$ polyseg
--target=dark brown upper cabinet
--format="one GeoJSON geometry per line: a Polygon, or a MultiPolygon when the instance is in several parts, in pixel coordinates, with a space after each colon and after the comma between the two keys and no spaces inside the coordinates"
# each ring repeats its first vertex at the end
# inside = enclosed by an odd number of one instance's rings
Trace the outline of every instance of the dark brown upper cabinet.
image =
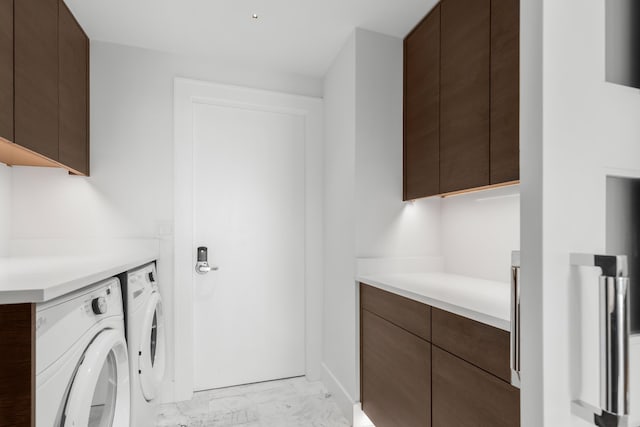
{"type": "Polygon", "coordinates": [[[13,141],[13,122],[14,118],[13,107],[14,98],[13,93],[13,32],[13,0],[0,0],[0,137],[10,141],[13,141]]]}
{"type": "Polygon", "coordinates": [[[20,0],[15,2],[14,22],[15,48],[15,143],[55,161],[59,158],[58,149],[58,0],[20,0]]]}
{"type": "Polygon", "coordinates": [[[89,39],[62,0],[0,0],[0,162],[10,165],[40,166],[64,168],[75,175],[89,175],[89,39]]]}
{"type": "Polygon", "coordinates": [[[438,4],[404,40],[404,120],[403,153],[404,171],[404,201],[438,194],[439,190],[440,87],[440,7],[438,4]]]}
{"type": "Polygon", "coordinates": [[[440,169],[440,192],[445,193],[489,185],[490,153],[490,17],[491,4],[490,0],[442,0],[441,5],[441,99],[440,169]]]}
{"type": "Polygon", "coordinates": [[[88,38],[64,2],[60,1],[59,12],[59,152],[59,162],[85,175],[89,175],[89,43],[88,38]]]}
{"type": "Polygon", "coordinates": [[[519,0],[491,0],[491,162],[491,184],[519,180],[519,0]]]}
{"type": "Polygon", "coordinates": [[[403,156],[404,200],[434,195],[443,195],[519,181],[519,0],[441,0],[404,40],[404,149],[403,156]]]}

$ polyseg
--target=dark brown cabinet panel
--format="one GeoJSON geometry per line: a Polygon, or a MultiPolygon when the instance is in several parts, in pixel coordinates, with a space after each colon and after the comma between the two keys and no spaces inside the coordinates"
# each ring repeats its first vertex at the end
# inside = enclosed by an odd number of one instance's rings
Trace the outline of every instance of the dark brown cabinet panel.
{"type": "Polygon", "coordinates": [[[2,346],[0,353],[0,426],[35,426],[35,304],[16,304],[14,305],[0,305],[0,342],[2,346]]]}
{"type": "Polygon", "coordinates": [[[519,390],[484,371],[440,349],[434,345],[432,349],[432,427],[476,427],[480,426],[503,427],[518,427],[520,423],[519,390]]]}
{"type": "Polygon", "coordinates": [[[491,0],[491,162],[491,184],[519,180],[519,0],[491,0]]]}
{"type": "Polygon", "coordinates": [[[59,161],[73,169],[85,175],[89,175],[89,128],[88,124],[89,79],[89,43],[86,35],[65,4],[60,0],[59,9],[59,161]]]}
{"type": "Polygon", "coordinates": [[[431,339],[431,307],[421,303],[365,284],[361,284],[360,289],[360,299],[362,308],[378,315],[392,323],[402,328],[427,340],[431,339]]]}
{"type": "Polygon", "coordinates": [[[404,200],[407,200],[439,194],[439,148],[440,104],[439,94],[440,90],[440,6],[436,5],[420,24],[407,36],[404,42],[404,116],[403,160],[404,164],[404,200]]]}
{"type": "Polygon", "coordinates": [[[15,117],[14,142],[54,160],[58,160],[58,0],[19,0],[14,3],[15,67],[15,117]]]}
{"type": "Polygon", "coordinates": [[[509,382],[511,378],[510,363],[510,336],[508,332],[490,326],[437,308],[432,308],[432,343],[449,352],[454,354],[504,380],[509,382]]]}
{"type": "Polygon", "coordinates": [[[431,425],[431,345],[418,337],[365,310],[361,310],[361,397],[363,410],[377,427],[427,427],[431,425]]]}
{"type": "Polygon", "coordinates": [[[13,94],[13,33],[13,4],[14,0],[0,0],[0,137],[12,141],[13,139],[13,121],[14,119],[13,106],[14,99],[13,94]]]}
{"type": "Polygon", "coordinates": [[[440,192],[444,193],[489,185],[490,139],[490,0],[442,0],[441,5],[441,83],[440,100],[441,104],[440,141],[440,192]]]}
{"type": "Polygon", "coordinates": [[[485,324],[361,283],[360,288],[360,348],[361,398],[363,410],[377,427],[405,427],[422,426],[455,427],[518,427],[520,417],[520,391],[510,384],[509,347],[509,333],[485,324]],[[419,324],[428,325],[431,333],[418,335],[412,333],[419,324]]]}

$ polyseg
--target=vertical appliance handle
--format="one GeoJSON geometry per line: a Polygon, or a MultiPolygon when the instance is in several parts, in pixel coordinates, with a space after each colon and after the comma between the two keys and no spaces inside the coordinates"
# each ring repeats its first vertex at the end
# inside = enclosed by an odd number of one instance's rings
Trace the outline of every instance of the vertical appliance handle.
{"type": "Polygon", "coordinates": [[[600,427],[611,427],[626,426],[628,422],[629,406],[628,398],[629,382],[629,314],[628,297],[629,283],[627,257],[623,255],[617,255],[570,254],[571,265],[582,267],[596,267],[601,269],[601,275],[599,279],[599,311],[600,333],[600,408],[595,408],[588,404],[579,400],[573,401],[576,414],[600,427]]]}
{"type": "Polygon", "coordinates": [[[516,387],[520,388],[520,374],[521,366],[520,359],[521,355],[520,344],[521,339],[520,324],[520,293],[521,289],[520,280],[520,251],[513,251],[511,257],[511,315],[510,338],[510,355],[511,377],[511,384],[516,387]]]}

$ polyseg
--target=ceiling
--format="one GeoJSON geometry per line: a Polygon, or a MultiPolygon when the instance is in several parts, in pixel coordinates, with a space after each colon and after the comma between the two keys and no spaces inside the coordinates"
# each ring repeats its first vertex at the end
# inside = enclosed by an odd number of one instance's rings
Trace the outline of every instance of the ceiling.
{"type": "Polygon", "coordinates": [[[230,62],[238,66],[256,67],[317,77],[322,77],[354,28],[358,27],[402,38],[436,4],[435,0],[65,0],[91,39],[176,53],[214,57],[218,61],[230,62]],[[255,13],[258,19],[251,17],[255,13]]]}

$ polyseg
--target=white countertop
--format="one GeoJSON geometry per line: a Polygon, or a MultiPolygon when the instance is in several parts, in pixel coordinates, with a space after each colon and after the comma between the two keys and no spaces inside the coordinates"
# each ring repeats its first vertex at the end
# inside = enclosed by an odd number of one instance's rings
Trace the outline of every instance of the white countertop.
{"type": "Polygon", "coordinates": [[[110,244],[100,250],[92,249],[86,254],[65,254],[55,255],[50,253],[38,254],[37,251],[23,252],[0,258],[0,304],[33,303],[41,303],[69,293],[157,259],[159,254],[159,246],[157,241],[123,241],[118,244],[110,244]]]}
{"type": "Polygon", "coordinates": [[[506,283],[486,280],[438,272],[424,273],[367,274],[357,277],[358,281],[465,317],[506,331],[510,331],[510,285],[506,283]]]}

